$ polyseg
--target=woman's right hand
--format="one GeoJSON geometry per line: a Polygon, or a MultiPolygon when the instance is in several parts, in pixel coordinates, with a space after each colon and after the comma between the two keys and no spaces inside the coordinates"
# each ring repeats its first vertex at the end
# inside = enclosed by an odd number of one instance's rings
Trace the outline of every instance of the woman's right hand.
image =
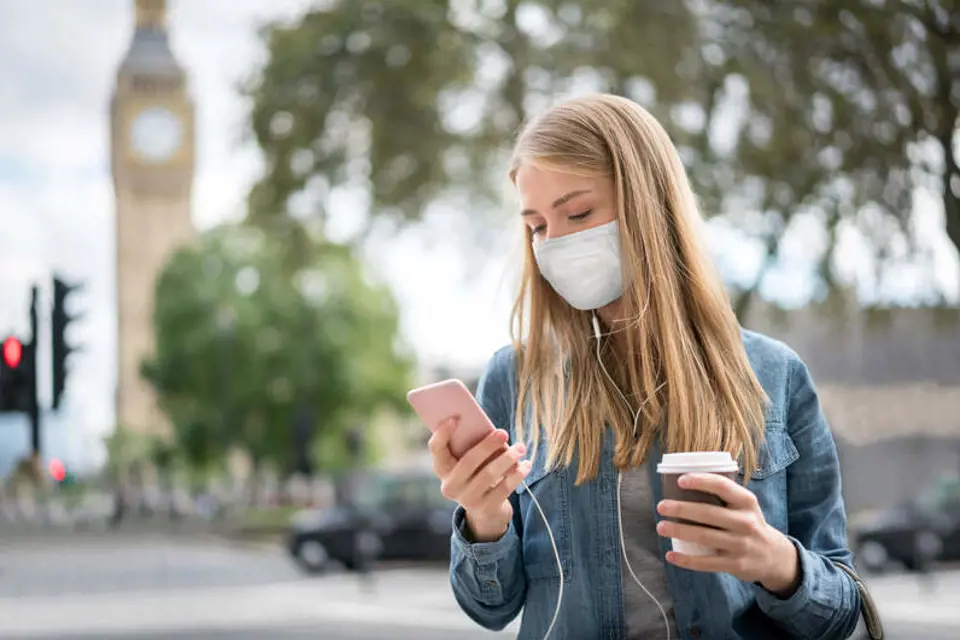
{"type": "Polygon", "coordinates": [[[492,432],[458,459],[450,452],[449,445],[450,438],[458,423],[456,417],[441,423],[430,439],[428,445],[433,458],[434,472],[442,482],[441,491],[446,498],[458,502],[465,510],[467,523],[474,542],[488,542],[498,540],[506,531],[513,514],[513,508],[508,498],[530,471],[531,461],[519,462],[527,450],[522,442],[507,447],[508,433],[499,429],[492,432]]]}

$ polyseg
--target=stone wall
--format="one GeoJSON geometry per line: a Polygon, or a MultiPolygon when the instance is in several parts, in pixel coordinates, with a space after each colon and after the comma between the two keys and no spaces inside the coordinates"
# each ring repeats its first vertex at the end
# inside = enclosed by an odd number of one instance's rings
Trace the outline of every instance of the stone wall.
{"type": "Polygon", "coordinates": [[[840,454],[848,511],[852,513],[913,499],[939,476],[960,473],[960,309],[903,308],[899,309],[862,309],[836,298],[824,304],[788,311],[758,304],[744,325],[788,343],[804,359],[813,374],[824,410],[834,432],[840,454]]]}

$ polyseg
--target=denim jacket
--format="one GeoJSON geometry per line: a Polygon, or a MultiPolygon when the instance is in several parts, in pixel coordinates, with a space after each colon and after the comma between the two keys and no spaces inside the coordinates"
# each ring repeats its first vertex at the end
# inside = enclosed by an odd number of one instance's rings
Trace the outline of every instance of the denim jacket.
{"type": "MultiPolygon", "coordinates": [[[[749,361],[770,400],[758,468],[752,472],[748,488],[756,495],[767,522],[788,536],[798,549],[802,578],[796,593],[784,599],[726,573],[692,572],[664,563],[678,629],[685,640],[767,640],[789,638],[824,640],[848,638],[858,622],[860,599],[854,582],[831,562],[836,560],[852,567],[852,552],[848,549],[839,464],[835,443],[822,412],[809,372],[797,354],[783,344],[753,332],[742,331],[749,361]]],[[[551,640],[619,639],[625,637],[616,497],[617,471],[612,462],[613,437],[609,429],[597,478],[575,487],[576,464],[547,469],[541,446],[524,485],[510,497],[515,514],[506,533],[497,542],[470,543],[463,533],[464,511],[456,509],[451,549],[451,582],[456,599],[468,617],[490,630],[503,629],[522,611],[519,640],[542,640],[554,615],[560,575],[548,533],[526,487],[537,496],[553,532],[562,563],[564,579],[563,602],[551,640]]],[[[495,353],[481,379],[476,397],[494,424],[514,437],[513,418],[517,391],[515,353],[511,346],[495,353]]],[[[662,498],[661,484],[654,464],[648,465],[655,506],[662,498]]],[[[660,538],[663,555],[670,549],[670,539],[660,538]]],[[[649,460],[659,460],[659,450],[654,450],[649,460]]]]}

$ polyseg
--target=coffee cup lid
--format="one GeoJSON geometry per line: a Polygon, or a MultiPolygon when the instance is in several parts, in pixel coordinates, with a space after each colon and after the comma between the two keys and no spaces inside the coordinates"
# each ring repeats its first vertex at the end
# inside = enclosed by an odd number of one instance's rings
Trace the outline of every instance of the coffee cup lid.
{"type": "Polygon", "coordinates": [[[717,472],[724,473],[736,471],[740,468],[729,452],[685,452],[664,454],[657,468],[659,473],[710,472],[717,472]]]}

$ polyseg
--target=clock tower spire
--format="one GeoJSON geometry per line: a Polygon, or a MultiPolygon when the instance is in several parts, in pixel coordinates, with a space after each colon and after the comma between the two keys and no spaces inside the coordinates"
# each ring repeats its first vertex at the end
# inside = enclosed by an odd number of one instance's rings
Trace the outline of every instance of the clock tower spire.
{"type": "Polygon", "coordinates": [[[165,0],[135,0],[135,26],[129,49],[120,64],[111,103],[111,167],[116,201],[117,343],[118,356],[116,406],[117,427],[164,435],[169,429],[158,409],[150,386],[140,378],[140,364],[152,354],[154,342],[153,319],[155,280],[173,252],[195,237],[190,215],[194,168],[194,106],[187,87],[187,74],[171,49],[167,27],[167,4],[165,0]]]}

